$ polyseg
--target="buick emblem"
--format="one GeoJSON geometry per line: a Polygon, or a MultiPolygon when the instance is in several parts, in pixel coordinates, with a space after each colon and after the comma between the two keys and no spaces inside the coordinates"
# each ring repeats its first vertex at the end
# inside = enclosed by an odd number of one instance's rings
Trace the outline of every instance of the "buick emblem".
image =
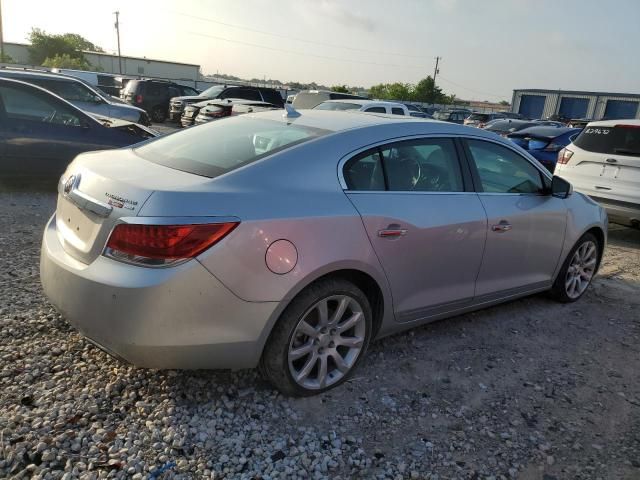
{"type": "Polygon", "coordinates": [[[76,188],[80,180],[80,176],[72,175],[65,181],[63,188],[64,195],[68,195],[75,186],[76,188]]]}

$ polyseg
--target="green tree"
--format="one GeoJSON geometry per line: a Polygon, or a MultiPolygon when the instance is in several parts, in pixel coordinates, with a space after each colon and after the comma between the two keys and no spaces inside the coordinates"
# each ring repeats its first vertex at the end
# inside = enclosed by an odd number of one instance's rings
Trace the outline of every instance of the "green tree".
{"type": "Polygon", "coordinates": [[[348,85],[335,85],[330,87],[330,90],[334,92],[345,93],[350,93],[350,89],[346,86],[348,85]]]}
{"type": "Polygon", "coordinates": [[[42,30],[34,27],[29,35],[29,40],[31,44],[29,50],[30,62],[36,65],[44,65],[46,60],[50,60],[46,63],[75,63],[70,60],[75,59],[79,61],[78,65],[82,65],[85,69],[90,68],[90,64],[84,57],[83,50],[103,52],[102,49],[80,35],[71,33],[59,34],[49,34],[42,30]]]}
{"type": "Polygon", "coordinates": [[[446,95],[442,92],[441,88],[437,87],[432,77],[428,75],[427,77],[419,81],[413,89],[413,100],[415,101],[427,103],[446,103],[446,95]]]}
{"type": "Polygon", "coordinates": [[[509,101],[503,100],[499,102],[499,104],[504,106],[508,106],[511,104],[508,102],[509,101]]]}
{"type": "Polygon", "coordinates": [[[64,54],[60,55],[56,55],[53,57],[47,57],[41,65],[50,68],[62,68],[80,70],[92,70],[92,66],[84,57],[80,58],[73,57],[68,54],[64,54]]]}
{"type": "Polygon", "coordinates": [[[397,83],[373,85],[369,90],[369,96],[372,98],[384,100],[412,100],[412,85],[403,83],[395,82],[397,83]]]}

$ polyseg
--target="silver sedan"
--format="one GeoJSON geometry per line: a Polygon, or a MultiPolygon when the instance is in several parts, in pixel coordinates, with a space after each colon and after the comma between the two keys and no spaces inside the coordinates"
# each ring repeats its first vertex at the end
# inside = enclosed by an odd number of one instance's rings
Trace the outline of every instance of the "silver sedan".
{"type": "Polygon", "coordinates": [[[582,297],[599,266],[606,241],[607,216],[603,209],[559,178],[553,177],[525,151],[489,132],[453,124],[398,116],[307,110],[301,114],[291,109],[228,118],[120,150],[82,154],[69,166],[60,181],[57,209],[44,231],[41,261],[41,281],[50,300],[88,339],[116,357],[146,368],[257,368],[285,395],[310,395],[337,386],[353,373],[373,339],[440,319],[543,291],[565,303],[582,297]]]}

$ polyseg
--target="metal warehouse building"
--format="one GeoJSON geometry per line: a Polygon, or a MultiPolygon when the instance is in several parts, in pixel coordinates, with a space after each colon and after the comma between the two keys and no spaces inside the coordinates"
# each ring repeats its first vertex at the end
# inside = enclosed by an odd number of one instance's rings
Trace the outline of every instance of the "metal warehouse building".
{"type": "Polygon", "coordinates": [[[640,118],[640,94],[629,94],[598,92],[528,89],[526,90],[514,90],[512,101],[512,112],[519,113],[528,118],[547,118],[555,114],[575,119],[582,118],[598,120],[603,119],[621,119],[640,118]]]}

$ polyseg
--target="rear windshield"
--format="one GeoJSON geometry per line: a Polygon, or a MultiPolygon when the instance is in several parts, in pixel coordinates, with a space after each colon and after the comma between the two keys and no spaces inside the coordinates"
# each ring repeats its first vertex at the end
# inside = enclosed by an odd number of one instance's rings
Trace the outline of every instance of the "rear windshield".
{"type": "Polygon", "coordinates": [[[291,146],[309,141],[330,133],[329,131],[280,121],[244,116],[239,116],[219,120],[163,137],[134,149],[137,154],[148,161],[186,172],[213,178],[254,162],[262,158],[291,146]]]}
{"type": "Polygon", "coordinates": [[[338,111],[351,110],[357,110],[361,108],[361,105],[357,104],[347,103],[325,102],[317,106],[313,109],[324,110],[338,111]]]}
{"type": "Polygon", "coordinates": [[[640,126],[626,126],[621,125],[612,127],[587,127],[583,131],[574,141],[575,145],[587,151],[598,153],[640,156],[640,126]]]}

